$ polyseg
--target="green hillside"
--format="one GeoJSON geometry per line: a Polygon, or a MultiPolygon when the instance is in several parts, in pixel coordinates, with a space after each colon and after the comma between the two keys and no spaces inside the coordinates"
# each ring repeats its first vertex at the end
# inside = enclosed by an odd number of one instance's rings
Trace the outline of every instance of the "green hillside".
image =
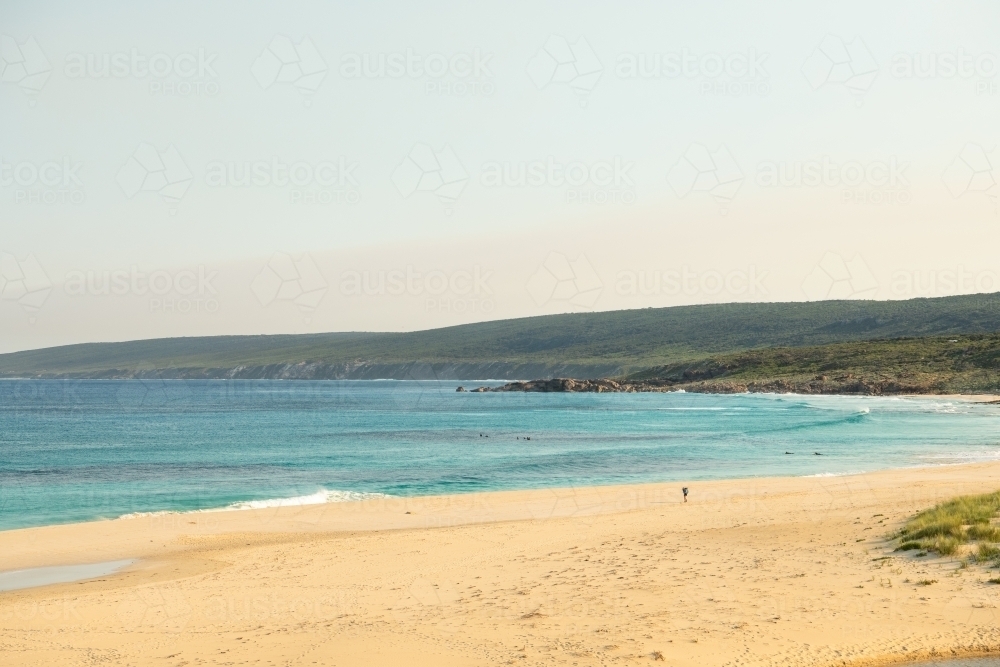
{"type": "Polygon", "coordinates": [[[645,383],[696,391],[793,391],[799,393],[863,393],[867,394],[930,393],[1000,393],[1000,334],[982,334],[862,341],[793,348],[769,348],[707,357],[694,362],[649,368],[633,375],[627,380],[638,386],[645,383]]]}
{"type": "Polygon", "coordinates": [[[412,377],[417,364],[432,376],[466,379],[541,377],[546,374],[597,375],[625,374],[646,368],[688,362],[709,356],[765,347],[800,347],[873,339],[1000,332],[1000,293],[898,301],[832,301],[801,303],[747,303],[556,315],[481,323],[408,333],[334,333],[301,335],[201,337],[74,345],[0,355],[0,376],[136,377],[136,372],[185,377],[412,377]]]}

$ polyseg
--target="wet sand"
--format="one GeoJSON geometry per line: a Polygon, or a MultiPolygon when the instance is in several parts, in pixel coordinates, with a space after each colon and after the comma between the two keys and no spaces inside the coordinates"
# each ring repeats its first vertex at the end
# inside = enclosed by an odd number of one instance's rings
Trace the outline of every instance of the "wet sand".
{"type": "Polygon", "coordinates": [[[102,577],[112,574],[134,563],[132,559],[115,561],[33,568],[0,572],[0,592],[45,586],[60,583],[69,583],[102,577]]]}

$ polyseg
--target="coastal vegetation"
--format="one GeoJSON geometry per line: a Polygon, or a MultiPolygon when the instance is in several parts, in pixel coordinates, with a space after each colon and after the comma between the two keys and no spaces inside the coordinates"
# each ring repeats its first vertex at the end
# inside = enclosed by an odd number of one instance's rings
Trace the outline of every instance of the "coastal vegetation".
{"type": "Polygon", "coordinates": [[[1000,508],[1000,491],[993,493],[958,497],[922,511],[907,521],[895,537],[900,541],[897,551],[921,550],[946,555],[960,555],[968,562],[984,564],[1000,567],[1000,527],[996,523],[1000,508]]]}
{"type": "Polygon", "coordinates": [[[736,392],[749,391],[790,391],[800,393],[914,394],[943,393],[991,393],[1000,391],[1000,334],[910,338],[873,340],[794,348],[772,348],[708,357],[693,363],[651,368],[626,378],[631,381],[655,380],[673,382],[677,387],[692,391],[736,392]]]}
{"type": "Polygon", "coordinates": [[[872,340],[817,346],[768,348],[722,355],[710,355],[698,360],[649,368],[623,377],[592,380],[544,380],[511,383],[496,390],[503,391],[648,392],[679,390],[712,393],[774,392],[780,393],[889,395],[893,394],[1000,393],[1000,334],[872,340]]]}

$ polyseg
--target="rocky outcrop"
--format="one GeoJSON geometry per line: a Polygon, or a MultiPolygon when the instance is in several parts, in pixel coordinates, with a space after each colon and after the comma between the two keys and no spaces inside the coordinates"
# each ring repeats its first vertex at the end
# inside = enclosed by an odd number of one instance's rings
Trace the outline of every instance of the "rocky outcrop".
{"type": "Polygon", "coordinates": [[[536,380],[525,382],[515,382],[489,389],[483,388],[479,389],[497,392],[517,391],[530,392],[592,392],[596,393],[613,392],[664,391],[668,385],[655,385],[654,381],[632,382],[609,379],[591,379],[581,380],[566,378],[554,378],[546,380],[536,380]]]}
{"type": "Polygon", "coordinates": [[[642,380],[612,379],[606,378],[581,380],[566,378],[541,379],[524,382],[514,382],[493,388],[480,387],[472,391],[515,392],[620,392],[627,393],[684,391],[696,393],[717,393],[721,394],[754,393],[842,394],[875,395],[916,394],[940,393],[943,388],[932,383],[907,381],[893,378],[861,378],[847,374],[838,377],[820,376],[801,378],[782,378],[746,381],[722,379],[690,381],[683,379],[654,378],[642,380]]]}

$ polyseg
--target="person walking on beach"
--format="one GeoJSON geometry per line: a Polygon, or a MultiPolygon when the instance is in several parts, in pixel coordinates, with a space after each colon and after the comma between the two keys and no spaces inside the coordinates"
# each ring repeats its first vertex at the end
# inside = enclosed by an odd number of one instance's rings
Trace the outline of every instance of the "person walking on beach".
{"type": "Polygon", "coordinates": [[[683,498],[683,502],[687,503],[688,499],[688,494],[689,490],[687,486],[682,488],[683,498]]]}

